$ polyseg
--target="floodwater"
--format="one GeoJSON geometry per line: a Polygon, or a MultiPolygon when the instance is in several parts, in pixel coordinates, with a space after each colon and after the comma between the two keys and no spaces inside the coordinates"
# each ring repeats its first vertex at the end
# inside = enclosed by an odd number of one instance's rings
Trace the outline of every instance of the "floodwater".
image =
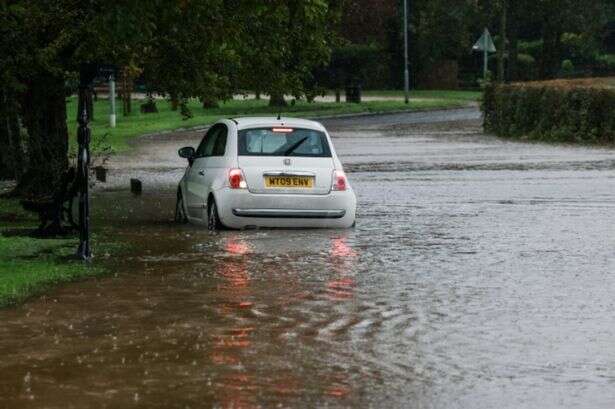
{"type": "Polygon", "coordinates": [[[97,262],[111,263],[113,275],[66,285],[18,307],[0,311],[0,408],[143,407],[151,408],[220,407],[545,408],[612,408],[615,404],[615,159],[614,150],[516,143],[483,136],[476,111],[463,111],[327,121],[359,199],[357,228],[349,230],[260,230],[210,234],[196,227],[173,225],[174,186],[183,164],[174,157],[174,149],[199,137],[194,132],[141,139],[134,156],[113,161],[108,188],[99,188],[93,200],[97,233],[135,244],[132,252],[119,258],[97,253],[97,262]],[[126,192],[126,179],[135,175],[144,180],[144,195],[135,198],[126,192]]]}

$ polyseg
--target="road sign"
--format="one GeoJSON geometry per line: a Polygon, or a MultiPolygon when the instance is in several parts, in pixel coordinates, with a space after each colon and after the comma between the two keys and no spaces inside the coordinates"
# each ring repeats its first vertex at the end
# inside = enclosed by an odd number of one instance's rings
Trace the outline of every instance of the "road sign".
{"type": "Polygon", "coordinates": [[[483,52],[483,58],[484,62],[483,71],[483,76],[485,80],[487,79],[488,67],[488,53],[494,53],[497,51],[495,45],[491,36],[487,28],[485,28],[483,33],[479,40],[474,44],[473,49],[475,51],[479,51],[483,52]]]}
{"type": "Polygon", "coordinates": [[[491,53],[495,53],[497,51],[491,35],[490,34],[487,28],[485,28],[484,32],[477,42],[474,44],[473,49],[475,51],[486,51],[491,53]]]}

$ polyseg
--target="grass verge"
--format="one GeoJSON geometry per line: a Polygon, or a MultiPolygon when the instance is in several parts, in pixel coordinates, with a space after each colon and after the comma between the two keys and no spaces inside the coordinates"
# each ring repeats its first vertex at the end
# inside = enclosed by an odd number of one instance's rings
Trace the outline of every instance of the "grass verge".
{"type": "MultiPolygon", "coordinates": [[[[482,97],[482,93],[479,91],[469,91],[447,90],[410,90],[409,94],[411,99],[419,100],[422,99],[435,99],[451,101],[461,101],[474,102],[479,101],[482,97]]],[[[377,96],[404,98],[404,90],[388,90],[374,91],[370,90],[368,91],[363,91],[363,96],[374,97],[379,97],[377,96]]]]}
{"type": "MultiPolygon", "coordinates": [[[[125,117],[118,112],[116,128],[110,128],[108,124],[109,102],[102,98],[95,102],[95,117],[91,124],[94,152],[108,146],[114,153],[128,150],[128,142],[131,138],[146,134],[208,125],[223,117],[269,115],[276,115],[281,112],[286,117],[317,117],[350,114],[391,112],[409,110],[438,109],[460,107],[479,99],[481,93],[458,91],[414,91],[409,106],[400,100],[367,101],[360,104],[354,104],[327,102],[308,103],[300,100],[293,105],[281,109],[269,107],[267,100],[246,99],[242,100],[232,100],[221,103],[218,108],[203,109],[199,102],[195,100],[188,103],[194,117],[186,120],[182,118],[178,111],[172,111],[168,102],[163,100],[157,101],[158,113],[144,114],[139,112],[140,101],[134,101],[132,114],[125,117]]],[[[69,98],[67,106],[68,124],[71,143],[74,148],[76,129],[76,98],[69,98]]],[[[370,92],[364,95],[382,95],[393,92],[403,96],[402,91],[370,92]]]]}
{"type": "Polygon", "coordinates": [[[82,278],[101,274],[105,271],[101,266],[85,264],[71,258],[77,247],[78,240],[74,238],[62,239],[39,239],[30,237],[25,234],[38,222],[33,215],[23,211],[16,200],[0,198],[0,222],[2,232],[8,235],[0,234],[0,308],[20,303],[34,295],[40,294],[54,285],[75,280],[82,278]]]}

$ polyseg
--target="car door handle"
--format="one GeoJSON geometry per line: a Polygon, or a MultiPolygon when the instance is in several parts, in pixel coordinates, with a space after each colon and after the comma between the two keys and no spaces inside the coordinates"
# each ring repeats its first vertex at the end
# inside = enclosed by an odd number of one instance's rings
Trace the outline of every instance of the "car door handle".
{"type": "Polygon", "coordinates": [[[205,175],[205,171],[203,170],[199,170],[198,173],[200,176],[204,176],[205,175]]]}

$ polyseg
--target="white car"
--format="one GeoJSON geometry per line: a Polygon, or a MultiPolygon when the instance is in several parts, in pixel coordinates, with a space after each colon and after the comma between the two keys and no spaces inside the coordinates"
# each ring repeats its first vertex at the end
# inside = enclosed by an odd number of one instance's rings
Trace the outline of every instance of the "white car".
{"type": "Polygon", "coordinates": [[[210,230],[225,228],[239,229],[260,227],[305,228],[347,228],[355,225],[356,198],[336,154],[328,132],[320,123],[301,119],[257,117],[222,119],[209,129],[197,149],[186,147],[179,150],[179,155],[188,160],[189,164],[178,188],[175,221],[206,224],[210,230]]]}

